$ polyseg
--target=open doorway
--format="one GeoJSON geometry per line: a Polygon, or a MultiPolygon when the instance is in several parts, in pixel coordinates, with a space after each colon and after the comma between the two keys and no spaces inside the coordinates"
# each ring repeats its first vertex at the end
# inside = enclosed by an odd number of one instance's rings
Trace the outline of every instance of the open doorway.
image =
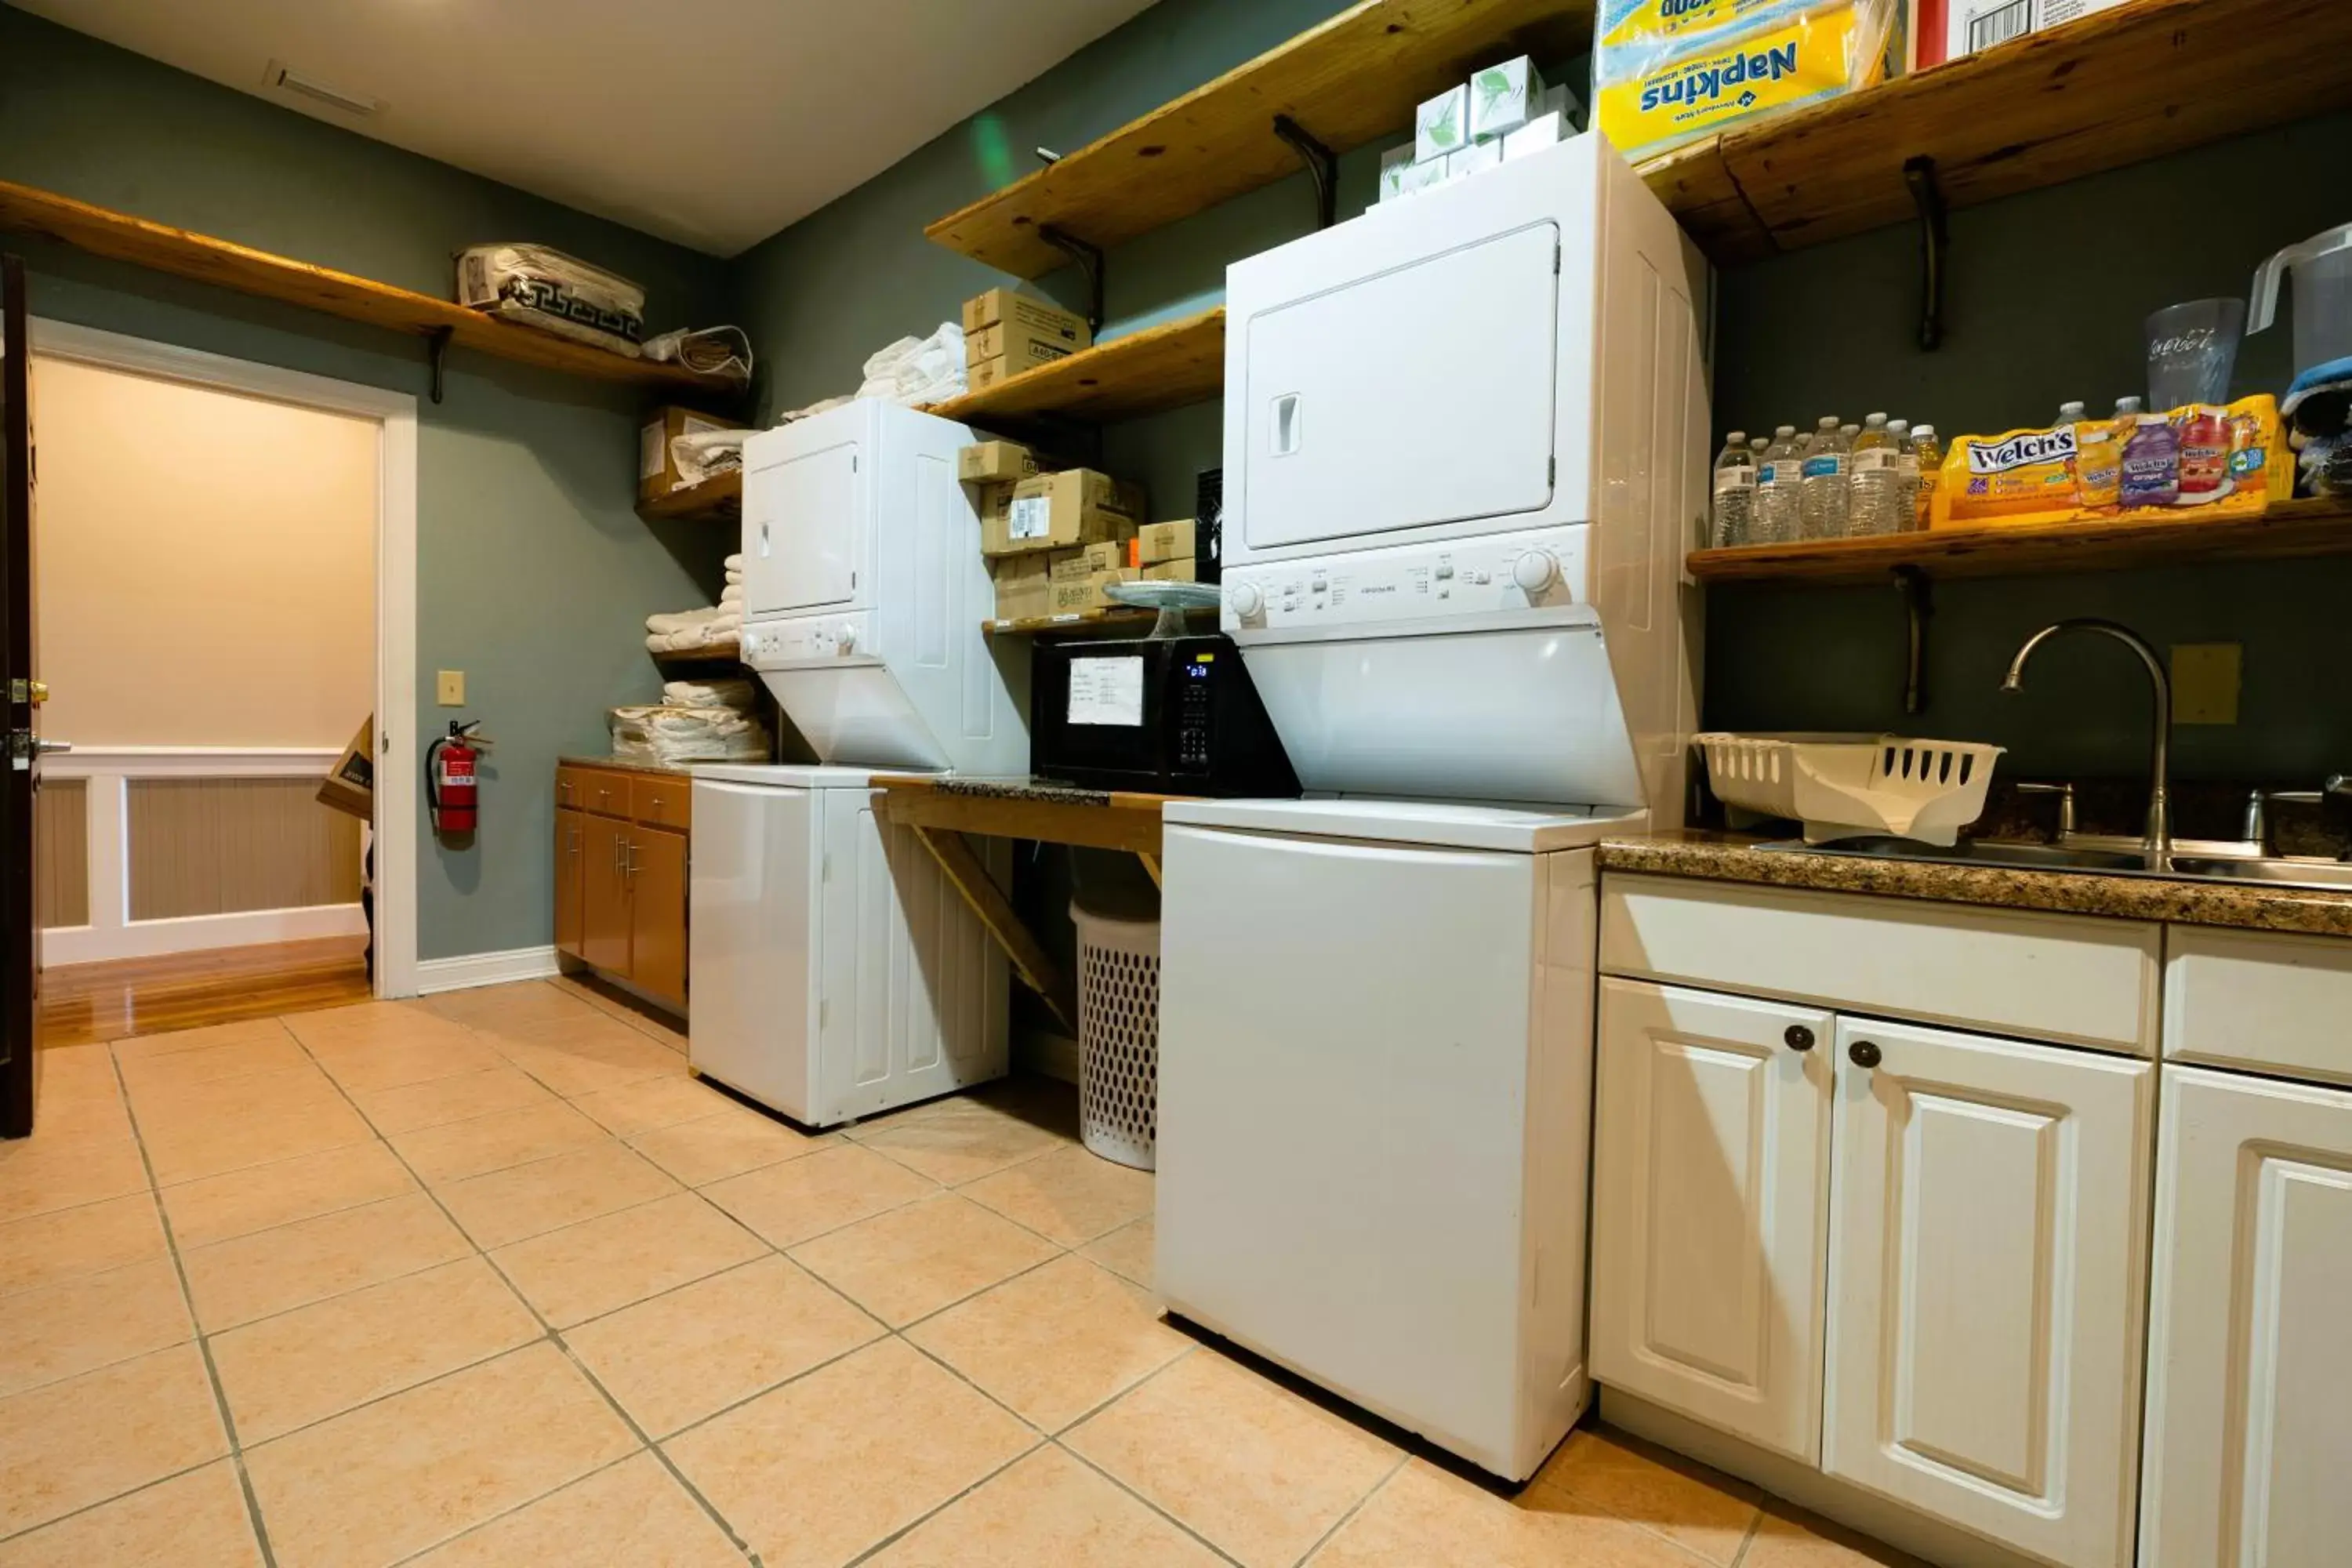
{"type": "Polygon", "coordinates": [[[415,991],[415,795],[407,723],[414,712],[415,419],[413,397],[37,320],[31,329],[37,459],[37,643],[49,697],[42,733],[74,748],[45,761],[37,818],[44,1045],[145,1033],[281,1010],[289,994],[310,1006],[415,991]],[[374,770],[372,821],[321,805],[320,785],[363,724],[374,770]]]}

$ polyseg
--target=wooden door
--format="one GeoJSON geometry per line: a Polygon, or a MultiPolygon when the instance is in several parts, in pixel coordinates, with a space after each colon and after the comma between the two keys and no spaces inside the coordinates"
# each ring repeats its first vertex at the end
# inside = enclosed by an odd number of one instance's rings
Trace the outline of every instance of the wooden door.
{"type": "Polygon", "coordinates": [[[38,709],[43,695],[37,679],[34,625],[34,491],[30,353],[24,269],[18,258],[0,255],[0,1137],[24,1137],[33,1131],[38,984],[35,804],[39,774],[38,709]]]}
{"type": "Polygon", "coordinates": [[[555,814],[554,855],[554,945],[561,953],[578,959],[583,957],[586,876],[585,817],[577,810],[559,809],[555,814]]]}
{"type": "Polygon", "coordinates": [[[2352,1455],[2352,1092],[2170,1065],[2164,1071],[2140,1550],[2141,1568],[2259,1568],[2344,1562],[2352,1543],[2352,1486],[2347,1486],[2346,1458],[2352,1455]]]}
{"type": "Polygon", "coordinates": [[[1811,1464],[1819,1459],[1822,1383],[1822,1285],[1826,1247],[1833,1016],[1823,1010],[1613,979],[1601,982],[1593,1206],[1592,1355],[1595,1378],[1811,1464]]]}
{"type": "Polygon", "coordinates": [[[686,1002],[688,917],[688,840],[686,835],[639,826],[629,830],[630,847],[626,860],[631,886],[631,980],[642,992],[683,1009],[686,1002]]]}
{"type": "Polygon", "coordinates": [[[1842,1016],[1838,1023],[1828,1305],[1830,1394],[1824,1413],[1823,1470],[2065,1568],[2110,1568],[2128,1558],[2138,1456],[2155,1072],[2147,1061],[1842,1016]]]}
{"type": "Polygon", "coordinates": [[[583,814],[579,817],[583,841],[583,918],[579,957],[589,965],[619,975],[626,975],[630,966],[631,912],[625,858],[631,829],[625,822],[583,814]]]}

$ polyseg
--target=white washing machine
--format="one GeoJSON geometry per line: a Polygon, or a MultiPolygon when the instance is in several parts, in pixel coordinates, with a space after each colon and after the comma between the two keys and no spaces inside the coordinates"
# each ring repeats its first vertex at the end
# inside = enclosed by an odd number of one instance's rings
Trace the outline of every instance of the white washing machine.
{"type": "MultiPolygon", "coordinates": [[[[698,1070],[796,1119],[822,1127],[947,1092],[1006,1071],[1006,973],[1002,955],[913,837],[876,818],[869,779],[877,771],[1017,773],[1028,768],[1026,641],[982,635],[993,601],[971,498],[956,478],[957,451],[973,438],[964,426],[870,398],[751,437],[744,448],[744,656],[824,766],[698,769],[690,895],[689,1055],[698,1070]]],[[[1010,856],[998,845],[995,874],[1006,879],[1010,856]]]]}
{"type": "MultiPolygon", "coordinates": [[[[1001,953],[921,845],[876,816],[870,770],[838,767],[704,765],[694,770],[690,1051],[696,1070],[806,1124],[826,1127],[1001,1076],[1006,1071],[1008,980],[1001,953]]],[[[989,840],[998,878],[1009,871],[1009,845],[989,840]]]]}
{"type": "Polygon", "coordinates": [[[1505,1478],[1531,1476],[1588,1402],[1583,1299],[1597,896],[1591,846],[1604,834],[1679,822],[1695,697],[1682,559],[1705,514],[1708,410],[1701,325],[1708,275],[1673,218],[1601,138],[1588,135],[1237,263],[1228,270],[1223,630],[1234,637],[1303,784],[1322,800],[1171,804],[1167,812],[1162,945],[1157,1289],[1169,1306],[1505,1478]]]}

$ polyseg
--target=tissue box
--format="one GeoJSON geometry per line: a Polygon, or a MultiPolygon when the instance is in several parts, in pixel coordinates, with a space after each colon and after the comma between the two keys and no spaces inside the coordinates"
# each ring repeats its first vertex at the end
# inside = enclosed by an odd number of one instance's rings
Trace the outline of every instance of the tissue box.
{"type": "Polygon", "coordinates": [[[1417,162],[1407,168],[1402,184],[1402,195],[1408,196],[1443,185],[1449,179],[1450,154],[1423,162],[1417,162]]]}
{"type": "Polygon", "coordinates": [[[1474,142],[1496,138],[1524,124],[1541,111],[1545,85],[1528,57],[1523,56],[1478,70],[1468,82],[1469,132],[1474,142]]]}
{"type": "Polygon", "coordinates": [[[1423,163],[1449,154],[1469,142],[1469,89],[1465,83],[1450,89],[1418,105],[1415,121],[1415,161],[1423,163]]]}
{"type": "Polygon", "coordinates": [[[1405,194],[1404,178],[1415,161],[1416,148],[1412,144],[1404,144],[1388,150],[1381,154],[1377,198],[1381,203],[1394,199],[1405,194]]]}
{"type": "Polygon", "coordinates": [[[1487,169],[1499,166],[1503,160],[1503,142],[1498,139],[1470,145],[1448,155],[1448,181],[1462,179],[1487,169]]]}
{"type": "Polygon", "coordinates": [[[1074,469],[1026,479],[1013,488],[1011,502],[1001,521],[993,515],[983,518],[982,554],[995,556],[1031,551],[1062,550],[1087,543],[1108,542],[1132,531],[1140,522],[1144,512],[1140,489],[1091,469],[1074,469]]]}
{"type": "Polygon", "coordinates": [[[1562,116],[1558,110],[1548,110],[1518,128],[1504,135],[1501,143],[1503,158],[1507,161],[1557,145],[1564,137],[1562,116]]]}

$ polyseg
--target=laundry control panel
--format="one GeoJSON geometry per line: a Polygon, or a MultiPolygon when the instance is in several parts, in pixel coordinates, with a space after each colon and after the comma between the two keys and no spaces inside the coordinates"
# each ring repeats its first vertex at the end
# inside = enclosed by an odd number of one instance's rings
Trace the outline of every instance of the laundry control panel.
{"type": "Polygon", "coordinates": [[[832,616],[804,616],[783,621],[746,623],[741,633],[741,662],[756,669],[787,668],[819,664],[835,664],[870,656],[870,616],[862,612],[832,616]]]}
{"type": "Polygon", "coordinates": [[[1226,631],[1273,631],[1479,616],[1500,613],[1571,608],[1586,598],[1588,526],[1580,525],[1520,533],[1225,569],[1221,622],[1226,631]]]}

